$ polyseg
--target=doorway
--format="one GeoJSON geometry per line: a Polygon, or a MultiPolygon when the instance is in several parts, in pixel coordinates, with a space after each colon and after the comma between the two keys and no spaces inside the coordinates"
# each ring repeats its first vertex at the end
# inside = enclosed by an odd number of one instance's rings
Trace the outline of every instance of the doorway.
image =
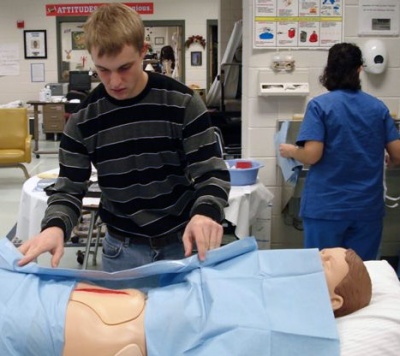
{"type": "Polygon", "coordinates": [[[207,20],[207,91],[208,91],[218,73],[218,20],[207,20]]]}
{"type": "MultiPolygon", "coordinates": [[[[151,46],[153,59],[154,58],[159,61],[162,48],[166,46],[171,46],[174,52],[175,58],[175,64],[173,77],[181,82],[185,83],[185,61],[184,54],[185,24],[185,20],[147,20],[143,21],[145,26],[145,39],[151,46]]],[[[162,65],[162,62],[157,64],[162,65]]]]}
{"type": "MultiPolygon", "coordinates": [[[[87,51],[84,47],[75,45],[77,36],[83,36],[82,26],[88,17],[81,17],[70,16],[66,17],[56,17],[57,43],[58,67],[58,82],[68,82],[68,74],[70,70],[93,70],[93,64],[87,51]]],[[[143,21],[145,28],[145,33],[149,40],[153,51],[157,54],[164,45],[171,45],[176,52],[175,56],[179,66],[179,71],[176,78],[184,83],[185,79],[184,43],[185,35],[185,20],[152,20],[148,21],[143,21]]],[[[94,77],[93,81],[99,80],[94,77]]]]}

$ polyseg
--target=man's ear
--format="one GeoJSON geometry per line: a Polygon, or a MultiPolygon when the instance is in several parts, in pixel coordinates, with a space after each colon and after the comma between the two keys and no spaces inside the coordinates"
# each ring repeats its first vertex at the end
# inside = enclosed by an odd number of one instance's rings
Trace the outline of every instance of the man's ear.
{"type": "Polygon", "coordinates": [[[145,42],[141,50],[140,51],[140,55],[144,60],[144,58],[148,51],[150,45],[148,44],[150,43],[145,42]]]}
{"type": "Polygon", "coordinates": [[[333,294],[331,297],[331,300],[332,308],[334,311],[337,310],[342,307],[344,301],[343,297],[337,294],[333,294]]]}

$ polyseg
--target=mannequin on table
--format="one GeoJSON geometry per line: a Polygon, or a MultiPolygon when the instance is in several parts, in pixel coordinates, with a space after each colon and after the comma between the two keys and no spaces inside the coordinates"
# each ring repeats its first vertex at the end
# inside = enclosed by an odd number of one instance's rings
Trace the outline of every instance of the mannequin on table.
{"type": "MultiPolygon", "coordinates": [[[[67,309],[64,356],[80,354],[112,355],[121,356],[129,355],[142,356],[147,355],[146,346],[145,314],[146,306],[146,295],[140,291],[135,289],[113,290],[82,283],[78,283],[71,295],[70,301],[67,309]]],[[[368,305],[370,301],[372,290],[370,277],[363,262],[354,251],[341,248],[323,249],[320,254],[333,311],[336,317],[347,315],[368,305]]]]}

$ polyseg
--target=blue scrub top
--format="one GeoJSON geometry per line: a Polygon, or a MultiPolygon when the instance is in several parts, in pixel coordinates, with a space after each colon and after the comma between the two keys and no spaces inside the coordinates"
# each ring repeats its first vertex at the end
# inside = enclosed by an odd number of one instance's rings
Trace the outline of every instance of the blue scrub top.
{"type": "Polygon", "coordinates": [[[344,219],[367,220],[380,219],[384,214],[384,201],[383,178],[385,146],[390,142],[400,138],[386,104],[376,98],[362,91],[336,90],[321,95],[311,100],[308,105],[297,139],[297,144],[302,147],[306,141],[319,141],[324,143],[324,150],[322,158],[315,164],[310,167],[306,180],[301,202],[300,216],[317,219],[340,220],[344,219]]]}

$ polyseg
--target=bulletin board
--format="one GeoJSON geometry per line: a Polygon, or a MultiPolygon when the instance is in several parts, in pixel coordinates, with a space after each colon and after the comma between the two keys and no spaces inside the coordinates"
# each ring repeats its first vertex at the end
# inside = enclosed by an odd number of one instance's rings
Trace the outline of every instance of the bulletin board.
{"type": "Polygon", "coordinates": [[[253,0],[254,15],[253,28],[253,48],[328,48],[335,44],[343,41],[343,15],[344,0],[321,0],[317,1],[309,0],[253,0]]]}

